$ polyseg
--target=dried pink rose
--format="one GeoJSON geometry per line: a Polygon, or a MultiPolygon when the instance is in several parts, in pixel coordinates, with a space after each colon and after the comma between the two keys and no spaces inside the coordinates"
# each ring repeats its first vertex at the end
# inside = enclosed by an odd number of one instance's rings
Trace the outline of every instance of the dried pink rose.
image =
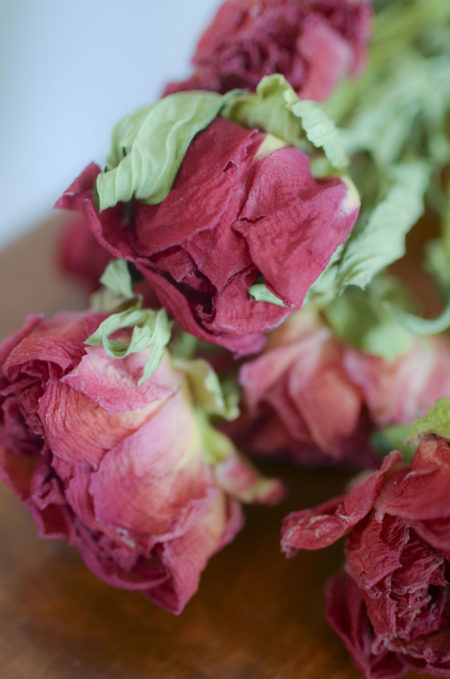
{"type": "Polygon", "coordinates": [[[83,343],[105,317],[94,313],[61,313],[47,322],[38,316],[29,317],[23,329],[0,344],[0,475],[23,501],[36,522],[42,537],[67,539],[78,548],[87,566],[101,579],[116,587],[141,591],[154,602],[174,613],[179,613],[198,587],[200,574],[210,557],[233,538],[242,525],[242,511],[236,496],[269,503],[281,499],[281,485],[250,475],[242,461],[233,478],[226,478],[226,489],[221,488],[222,469],[216,474],[214,466],[206,462],[204,440],[184,373],[173,367],[168,355],[148,381],[137,387],[149,351],[132,354],[122,360],[110,358],[102,347],[86,347],[83,343]]]}
{"type": "Polygon", "coordinates": [[[205,341],[221,345],[241,355],[261,349],[265,333],[277,326],[301,304],[309,288],[326,266],[338,245],[345,241],[358,216],[359,201],[353,189],[340,177],[318,180],[312,177],[308,157],[295,147],[284,147],[269,153],[264,145],[267,135],[223,119],[216,119],[190,143],[170,194],[159,205],[147,205],[135,200],[131,209],[121,204],[98,213],[91,193],[100,168],[91,164],[58,201],[57,207],[82,211],[98,241],[111,255],[131,261],[154,290],[160,302],[185,330],[205,341]],[[261,275],[267,286],[286,306],[251,299],[249,289],[261,275]]]}
{"type": "Polygon", "coordinates": [[[441,677],[450,677],[450,606],[449,595],[450,573],[450,497],[448,491],[450,480],[450,444],[443,439],[432,437],[421,441],[411,465],[403,464],[400,453],[393,452],[385,460],[380,470],[357,482],[347,495],[325,503],[314,510],[302,510],[287,517],[283,525],[282,548],[289,557],[299,549],[320,549],[346,535],[346,569],[329,583],[327,593],[327,616],[332,626],[344,641],[355,663],[368,679],[383,679],[400,676],[409,670],[441,677]]]}
{"type": "Polygon", "coordinates": [[[348,465],[358,467],[369,467],[374,460],[369,437],[376,427],[408,422],[419,416],[438,399],[450,395],[450,344],[443,338],[416,340],[410,351],[401,358],[390,361],[361,352],[335,337],[329,327],[316,315],[303,312],[292,317],[269,336],[267,344],[261,355],[241,366],[240,377],[245,411],[241,421],[234,428],[242,437],[246,447],[264,455],[287,454],[301,465],[348,465]]]}
{"type": "Polygon", "coordinates": [[[301,98],[322,101],[329,97],[342,79],[360,73],[366,61],[366,49],[370,38],[372,10],[369,2],[365,0],[227,0],[221,6],[211,24],[199,40],[192,62],[197,69],[187,81],[168,84],[164,94],[169,94],[183,90],[204,89],[225,92],[234,88],[254,89],[263,76],[278,73],[282,74],[301,98]]]}

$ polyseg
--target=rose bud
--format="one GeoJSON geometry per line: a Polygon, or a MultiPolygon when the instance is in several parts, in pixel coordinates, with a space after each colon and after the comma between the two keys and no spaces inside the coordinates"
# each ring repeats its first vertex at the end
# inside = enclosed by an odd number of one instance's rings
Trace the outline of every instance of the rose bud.
{"type": "Polygon", "coordinates": [[[322,101],[329,97],[342,79],[360,73],[366,61],[366,49],[370,38],[372,10],[369,2],[362,0],[228,0],[221,5],[211,24],[199,39],[192,63],[197,69],[189,79],[183,82],[168,84],[165,95],[182,90],[205,89],[223,92],[237,88],[254,90],[263,76],[281,72],[301,98],[322,101]]]}
{"type": "MultiPolygon", "coordinates": [[[[369,679],[383,679],[400,676],[410,670],[435,676],[450,677],[450,647],[449,642],[450,602],[448,597],[450,568],[450,500],[448,490],[450,479],[450,447],[448,441],[438,437],[430,437],[422,441],[416,451],[411,465],[403,464],[401,454],[395,451],[385,459],[381,469],[356,483],[347,495],[327,502],[313,510],[304,510],[287,516],[283,525],[282,548],[289,557],[299,549],[315,550],[327,546],[347,534],[345,571],[330,582],[327,591],[327,616],[331,625],[344,641],[358,669],[369,679]]],[[[450,418],[447,405],[447,427],[450,418]]]]}
{"type": "Polygon", "coordinates": [[[0,345],[0,475],[25,504],[37,524],[41,537],[65,539],[77,547],[87,567],[104,582],[123,589],[138,590],[169,612],[179,613],[198,587],[200,575],[210,557],[230,541],[243,524],[239,499],[271,503],[279,500],[282,494],[280,483],[249,474],[247,466],[224,435],[217,433],[194,408],[193,392],[184,372],[175,367],[167,353],[152,376],[137,386],[151,350],[143,350],[120,359],[109,356],[103,348],[84,345],[106,315],[87,313],[59,313],[48,322],[37,316],[29,317],[23,329],[0,345]],[[226,491],[221,486],[222,467],[229,456],[237,458],[235,477],[226,479],[226,491]]]}
{"type": "Polygon", "coordinates": [[[233,423],[233,434],[253,452],[270,456],[285,454],[301,465],[312,466],[325,465],[363,467],[371,466],[374,460],[370,438],[376,428],[408,422],[419,416],[439,398],[450,394],[450,344],[443,338],[416,339],[407,353],[399,358],[389,360],[360,351],[335,336],[330,328],[316,314],[302,312],[293,316],[269,336],[266,347],[257,358],[241,365],[239,382],[243,391],[244,412],[240,422],[233,423]]]}
{"type": "Polygon", "coordinates": [[[57,203],[58,208],[82,211],[98,241],[113,257],[122,258],[132,263],[154,290],[159,300],[184,330],[207,342],[218,344],[240,355],[258,351],[262,346],[265,333],[277,326],[296,309],[300,308],[308,290],[324,269],[338,246],[345,241],[358,216],[359,199],[353,186],[340,177],[316,179],[312,176],[308,156],[297,148],[291,147],[265,133],[248,129],[228,120],[216,118],[205,129],[197,134],[189,146],[167,197],[157,204],[147,204],[139,199],[128,203],[120,202],[99,212],[92,193],[100,170],[95,164],[88,166],[57,203]],[[252,299],[249,292],[261,276],[276,303],[252,299]]]}

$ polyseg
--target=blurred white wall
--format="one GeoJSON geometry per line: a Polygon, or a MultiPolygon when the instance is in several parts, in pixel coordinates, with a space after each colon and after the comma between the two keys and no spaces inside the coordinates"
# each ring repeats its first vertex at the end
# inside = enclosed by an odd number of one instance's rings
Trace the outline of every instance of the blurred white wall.
{"type": "Polygon", "coordinates": [[[118,120],[133,109],[158,97],[167,80],[182,78],[189,72],[188,61],[198,36],[219,4],[219,0],[46,0],[0,0],[0,247],[47,216],[55,201],[81,170],[92,160],[102,163],[108,150],[111,129],[118,120]]]}

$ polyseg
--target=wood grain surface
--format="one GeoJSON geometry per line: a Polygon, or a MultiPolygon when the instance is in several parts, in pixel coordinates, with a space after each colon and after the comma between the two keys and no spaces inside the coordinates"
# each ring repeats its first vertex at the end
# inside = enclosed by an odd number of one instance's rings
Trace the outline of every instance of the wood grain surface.
{"type": "MultiPolygon", "coordinates": [[[[303,553],[288,562],[279,552],[280,522],[289,510],[311,506],[341,492],[349,476],[345,472],[303,471],[282,467],[277,469],[287,480],[291,491],[288,500],[278,508],[248,508],[246,526],[233,544],[214,557],[204,573],[199,590],[182,615],[176,618],[156,607],[139,594],[114,590],[96,579],[85,567],[75,551],[61,543],[38,540],[33,522],[21,504],[5,486],[0,485],[0,678],[5,679],[262,679],[356,679],[361,676],[352,665],[339,639],[331,632],[323,618],[323,585],[342,563],[342,544],[318,553],[303,553]]],[[[2,336],[20,327],[26,313],[82,308],[85,301],[82,293],[58,275],[54,262],[54,245],[62,218],[56,217],[0,253],[1,300],[0,329],[2,336]]]]}

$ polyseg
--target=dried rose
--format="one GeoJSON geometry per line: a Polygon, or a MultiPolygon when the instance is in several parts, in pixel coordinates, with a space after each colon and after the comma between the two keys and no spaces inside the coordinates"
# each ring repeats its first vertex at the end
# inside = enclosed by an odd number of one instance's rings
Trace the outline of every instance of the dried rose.
{"type": "Polygon", "coordinates": [[[241,366],[240,379],[245,407],[242,423],[234,428],[243,432],[244,443],[255,452],[268,455],[286,453],[301,465],[349,465],[359,467],[369,466],[373,460],[369,436],[378,427],[408,422],[419,416],[439,398],[450,395],[450,345],[444,338],[416,339],[407,353],[399,358],[389,360],[360,351],[335,336],[327,325],[315,314],[303,312],[292,317],[269,336],[267,345],[261,355],[241,366]]]}
{"type": "Polygon", "coordinates": [[[199,40],[192,62],[197,70],[187,81],[167,85],[165,95],[182,90],[205,89],[225,92],[234,88],[255,89],[260,79],[267,74],[282,73],[301,98],[322,101],[329,96],[343,78],[360,73],[365,63],[367,46],[370,38],[372,10],[369,2],[360,0],[228,0],[223,3],[212,22],[199,40]]]}
{"type": "Polygon", "coordinates": [[[355,663],[368,679],[385,679],[402,675],[411,669],[437,676],[450,676],[449,630],[450,608],[448,593],[450,570],[450,503],[448,489],[450,478],[450,445],[445,439],[431,436],[420,443],[411,465],[402,464],[400,453],[393,452],[385,460],[380,470],[357,482],[347,495],[327,502],[315,509],[296,512],[286,518],[283,526],[282,547],[289,557],[299,549],[313,550],[327,546],[346,534],[346,572],[337,576],[328,586],[327,616],[333,628],[343,639],[355,663]]]}
{"type": "Polygon", "coordinates": [[[226,480],[226,490],[221,489],[221,467],[235,452],[230,442],[196,415],[191,388],[184,372],[173,365],[168,355],[148,380],[137,386],[150,352],[143,350],[120,359],[110,357],[102,347],[86,347],[84,342],[96,330],[105,315],[89,313],[61,313],[47,322],[38,316],[29,317],[23,329],[0,345],[0,475],[27,506],[43,537],[66,539],[78,548],[87,566],[101,579],[116,587],[141,591],[154,602],[174,613],[179,613],[198,587],[199,577],[209,558],[232,539],[243,523],[240,504],[235,497],[270,503],[279,499],[282,490],[277,482],[263,481],[255,474],[249,476],[245,461],[236,462],[236,478],[226,480]]]}
{"type": "MultiPolygon", "coordinates": [[[[341,178],[316,179],[312,176],[308,157],[299,149],[287,146],[270,135],[243,127],[230,121],[217,118],[190,143],[173,185],[162,202],[147,204],[139,199],[99,211],[92,195],[100,170],[96,165],[90,165],[58,201],[57,207],[82,211],[99,243],[112,255],[132,262],[152,287],[162,304],[185,330],[205,341],[221,345],[241,355],[261,349],[264,334],[279,324],[303,303],[307,291],[327,265],[338,245],[345,241],[357,218],[360,202],[353,188],[341,178]],[[253,300],[248,293],[259,277],[263,279],[275,303],[253,300]]],[[[117,174],[113,180],[114,188],[120,183],[117,174]]]]}

